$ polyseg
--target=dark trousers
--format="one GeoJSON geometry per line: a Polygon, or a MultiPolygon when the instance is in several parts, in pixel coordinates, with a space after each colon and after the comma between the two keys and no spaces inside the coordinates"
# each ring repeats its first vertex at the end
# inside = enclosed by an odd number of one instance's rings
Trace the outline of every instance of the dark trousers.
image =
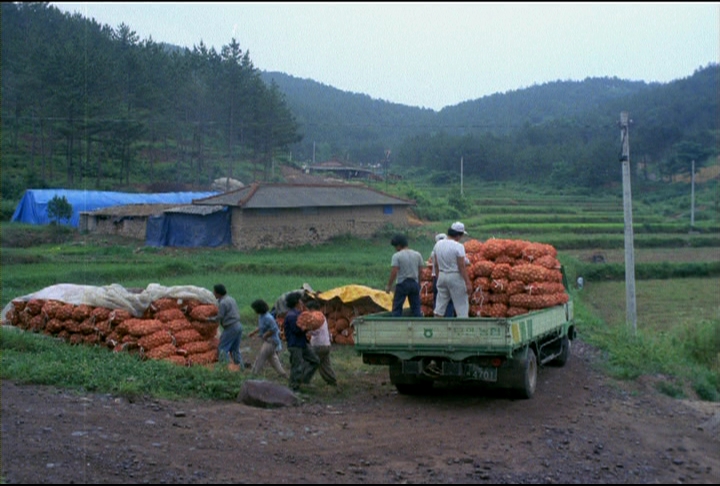
{"type": "Polygon", "coordinates": [[[399,282],[396,286],[393,300],[392,315],[396,317],[402,317],[403,305],[407,297],[409,302],[412,316],[417,317],[423,317],[421,306],[420,291],[420,286],[418,282],[412,279],[407,279],[402,282],[399,282]]]}
{"type": "Polygon", "coordinates": [[[291,389],[295,390],[299,389],[300,384],[305,384],[309,383],[318,368],[320,364],[320,360],[313,350],[309,347],[302,348],[298,347],[288,347],[291,368],[290,373],[289,384],[291,389]]]}

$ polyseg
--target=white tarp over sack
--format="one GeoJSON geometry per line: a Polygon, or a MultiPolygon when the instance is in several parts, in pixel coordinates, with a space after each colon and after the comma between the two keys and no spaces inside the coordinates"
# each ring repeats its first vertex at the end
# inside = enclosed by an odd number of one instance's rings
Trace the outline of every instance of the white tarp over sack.
{"type": "MultiPolygon", "coordinates": [[[[95,286],[71,284],[59,284],[47,287],[35,293],[13,299],[13,301],[46,300],[54,300],[74,305],[84,304],[94,307],[101,307],[126,310],[136,317],[140,317],[153,301],[163,298],[186,299],[196,299],[205,304],[215,304],[216,300],[213,293],[205,288],[193,286],[178,286],[166,287],[152,282],[142,292],[138,293],[129,291],[119,284],[113,284],[101,287],[95,286]]],[[[12,301],[3,308],[0,318],[5,324],[7,312],[12,308],[12,301]]]]}

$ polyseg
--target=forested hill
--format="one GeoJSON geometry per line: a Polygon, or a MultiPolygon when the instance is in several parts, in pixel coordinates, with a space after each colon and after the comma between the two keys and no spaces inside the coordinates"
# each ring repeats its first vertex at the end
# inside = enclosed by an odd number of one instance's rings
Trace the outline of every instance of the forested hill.
{"type": "Polygon", "coordinates": [[[379,164],[401,177],[425,177],[440,184],[458,177],[458,161],[463,158],[465,175],[487,181],[510,181],[596,188],[618,181],[619,117],[621,110],[631,114],[632,163],[652,168],[643,173],[665,177],[689,170],[691,159],[702,165],[718,153],[720,66],[715,64],[700,68],[686,78],[659,85],[608,78],[553,82],[484,97],[437,111],[388,102],[281,73],[260,71],[234,38],[218,51],[199,42],[193,49],[181,49],[157,40],[141,40],[128,24],[113,28],[75,14],[63,13],[47,3],[1,3],[2,161],[2,198],[18,198],[26,188],[61,187],[106,190],[172,190],[183,186],[208,187],[213,178],[231,176],[247,182],[278,179],[276,167],[337,159],[352,165],[379,164]]]}
{"type": "Polygon", "coordinates": [[[643,82],[621,80],[616,78],[588,78],[582,81],[556,81],[521,89],[495,94],[442,109],[439,114],[439,123],[444,126],[457,128],[453,132],[469,132],[488,131],[498,134],[507,134],[529,123],[533,125],[549,122],[558,119],[575,118],[591,111],[597,111],[610,102],[623,99],[659,85],[649,85],[643,82]]]}
{"type": "Polygon", "coordinates": [[[261,77],[267,84],[276,83],[302,128],[305,140],[294,147],[297,156],[303,159],[314,141],[330,143],[333,149],[350,152],[350,158],[360,161],[370,161],[384,153],[384,148],[395,147],[405,140],[419,133],[443,131],[454,136],[489,132],[500,135],[506,135],[528,124],[535,125],[555,120],[576,117],[599,108],[614,100],[622,99],[657,85],[607,78],[590,78],[580,82],[560,81],[509,92],[495,94],[444,108],[438,112],[430,109],[408,106],[372,98],[367,95],[343,91],[310,79],[303,79],[279,72],[262,72],[261,77]]]}
{"type": "MultiPolygon", "coordinates": [[[[299,158],[309,160],[315,148],[319,160],[333,157],[358,163],[382,162],[386,148],[393,150],[393,168],[433,173],[456,172],[457,162],[463,156],[468,174],[492,180],[565,183],[590,187],[617,182],[618,174],[610,162],[618,158],[620,111],[630,112],[635,162],[651,168],[655,177],[666,177],[689,170],[689,160],[696,160],[700,165],[718,152],[720,67],[716,64],[699,69],[688,77],[664,84],[622,80],[615,78],[588,78],[582,81],[557,81],[468,101],[436,111],[392,103],[360,94],[342,91],[314,81],[276,72],[262,72],[261,79],[277,84],[298,121],[305,138],[291,149],[299,158]]],[[[456,176],[438,174],[437,181],[443,181],[456,176]]]]}

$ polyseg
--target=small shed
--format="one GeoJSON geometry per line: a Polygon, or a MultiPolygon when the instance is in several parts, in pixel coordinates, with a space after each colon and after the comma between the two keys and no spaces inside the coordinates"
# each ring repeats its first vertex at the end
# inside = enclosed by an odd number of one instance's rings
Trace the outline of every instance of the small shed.
{"type": "Polygon", "coordinates": [[[89,212],[80,212],[79,230],[92,233],[115,235],[132,238],[145,241],[146,236],[146,228],[148,220],[151,216],[161,214],[165,210],[177,206],[174,204],[128,204],[108,207],[89,212]]]}
{"type": "Polygon", "coordinates": [[[146,246],[164,247],[217,247],[231,245],[230,218],[230,212],[227,207],[219,205],[184,205],[165,210],[160,214],[152,216],[147,220],[146,246]]]}
{"type": "Polygon", "coordinates": [[[319,244],[337,236],[348,235],[363,238],[371,237],[384,227],[404,228],[408,226],[408,210],[415,202],[383,193],[365,186],[352,184],[273,184],[257,183],[237,190],[211,197],[193,200],[193,205],[224,206],[230,209],[230,226],[232,246],[242,250],[265,248],[275,248],[319,244]]]}

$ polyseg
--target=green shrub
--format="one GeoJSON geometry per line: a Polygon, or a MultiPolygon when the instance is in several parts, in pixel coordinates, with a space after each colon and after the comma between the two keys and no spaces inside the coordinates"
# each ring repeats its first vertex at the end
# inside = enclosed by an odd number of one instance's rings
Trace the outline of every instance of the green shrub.
{"type": "Polygon", "coordinates": [[[56,195],[47,203],[47,213],[48,217],[55,225],[63,221],[69,221],[73,214],[73,210],[72,206],[64,195],[60,197],[56,195]]]}

